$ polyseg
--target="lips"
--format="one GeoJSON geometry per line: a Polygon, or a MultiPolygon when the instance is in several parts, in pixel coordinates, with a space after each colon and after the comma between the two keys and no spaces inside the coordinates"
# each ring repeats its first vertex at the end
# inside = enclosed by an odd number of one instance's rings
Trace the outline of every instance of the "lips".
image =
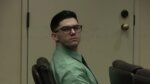
{"type": "Polygon", "coordinates": [[[78,38],[70,38],[71,41],[78,41],[78,38]]]}

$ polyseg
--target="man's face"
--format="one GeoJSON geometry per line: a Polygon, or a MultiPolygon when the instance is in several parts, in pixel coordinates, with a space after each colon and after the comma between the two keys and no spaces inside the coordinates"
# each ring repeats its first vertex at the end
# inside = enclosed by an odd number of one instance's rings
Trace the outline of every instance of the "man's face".
{"type": "Polygon", "coordinates": [[[73,47],[77,47],[80,41],[80,36],[81,28],[82,26],[78,24],[77,20],[74,18],[69,18],[62,20],[59,25],[57,29],[56,30],[58,31],[52,34],[55,35],[55,40],[60,43],[68,47],[72,48],[73,47]]]}

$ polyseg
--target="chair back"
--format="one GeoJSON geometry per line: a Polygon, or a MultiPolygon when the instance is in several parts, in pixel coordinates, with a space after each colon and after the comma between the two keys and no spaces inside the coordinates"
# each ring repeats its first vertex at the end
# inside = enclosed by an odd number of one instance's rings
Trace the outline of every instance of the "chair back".
{"type": "Polygon", "coordinates": [[[150,70],[148,69],[139,69],[141,70],[137,70],[136,74],[134,76],[134,84],[150,84],[150,70]]]}
{"type": "Polygon", "coordinates": [[[148,69],[141,69],[137,71],[136,74],[139,75],[150,78],[150,70],[148,69]]]}
{"type": "Polygon", "coordinates": [[[35,84],[42,84],[42,82],[39,74],[37,69],[37,65],[36,64],[32,66],[32,74],[35,84]]]}
{"type": "Polygon", "coordinates": [[[136,73],[137,69],[138,70],[143,68],[140,66],[128,63],[122,60],[116,60],[112,63],[113,67],[121,69],[132,73],[136,73]]]}
{"type": "Polygon", "coordinates": [[[133,77],[133,81],[134,83],[132,84],[150,84],[150,78],[139,75],[135,74],[133,77]]]}
{"type": "Polygon", "coordinates": [[[145,69],[140,66],[128,63],[122,60],[115,60],[112,64],[112,65],[109,69],[110,80],[111,84],[150,84],[150,71],[149,69],[145,69]]]}
{"type": "Polygon", "coordinates": [[[130,72],[124,71],[123,70],[112,67],[109,67],[109,72],[110,80],[111,84],[132,84],[132,74],[130,72]]]}
{"type": "Polygon", "coordinates": [[[40,79],[41,83],[36,83],[40,80],[37,80],[34,78],[37,78],[37,75],[33,75],[33,76],[35,83],[36,84],[56,84],[53,74],[53,72],[52,72],[50,64],[46,58],[42,57],[41,57],[37,59],[37,63],[33,66],[36,66],[36,68],[35,68],[38,73],[39,78],[38,76],[39,79],[40,79]]]}

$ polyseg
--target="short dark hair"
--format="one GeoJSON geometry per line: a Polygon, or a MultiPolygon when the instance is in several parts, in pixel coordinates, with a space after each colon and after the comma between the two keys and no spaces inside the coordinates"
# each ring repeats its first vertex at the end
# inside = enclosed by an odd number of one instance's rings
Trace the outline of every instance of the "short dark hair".
{"type": "Polygon", "coordinates": [[[65,19],[70,18],[74,18],[78,21],[76,13],[72,11],[66,10],[64,10],[60,12],[55,15],[52,19],[50,25],[52,33],[53,31],[54,33],[57,27],[58,27],[60,22],[65,19]]]}

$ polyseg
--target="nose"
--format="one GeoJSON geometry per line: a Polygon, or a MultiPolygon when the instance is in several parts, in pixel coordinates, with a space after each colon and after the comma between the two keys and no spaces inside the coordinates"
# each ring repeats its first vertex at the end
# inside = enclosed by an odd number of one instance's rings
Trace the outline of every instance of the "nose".
{"type": "Polygon", "coordinates": [[[72,27],[71,32],[71,34],[75,34],[76,33],[74,29],[72,27]]]}

